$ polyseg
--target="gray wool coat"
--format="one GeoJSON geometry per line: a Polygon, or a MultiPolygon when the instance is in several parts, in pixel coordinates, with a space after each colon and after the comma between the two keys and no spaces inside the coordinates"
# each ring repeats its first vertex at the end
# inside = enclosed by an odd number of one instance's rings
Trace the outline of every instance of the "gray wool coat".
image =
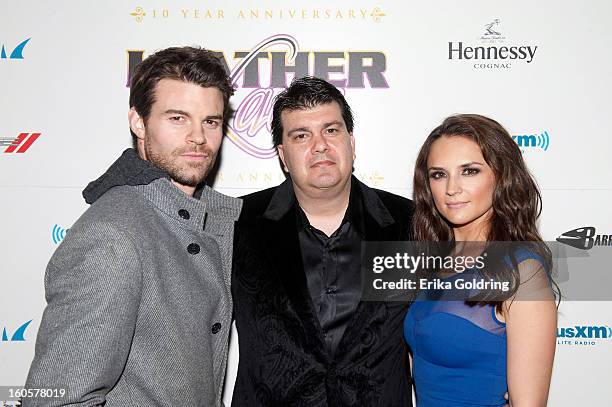
{"type": "Polygon", "coordinates": [[[158,178],[144,185],[115,185],[101,195],[73,226],[51,259],[45,274],[46,307],[38,333],[34,358],[26,383],[27,388],[66,389],[63,398],[23,399],[23,406],[216,406],[220,406],[225,372],[232,312],[230,289],[232,247],[234,222],[239,216],[242,201],[220,194],[206,186],[199,200],[187,196],[166,178],[158,178]]]}

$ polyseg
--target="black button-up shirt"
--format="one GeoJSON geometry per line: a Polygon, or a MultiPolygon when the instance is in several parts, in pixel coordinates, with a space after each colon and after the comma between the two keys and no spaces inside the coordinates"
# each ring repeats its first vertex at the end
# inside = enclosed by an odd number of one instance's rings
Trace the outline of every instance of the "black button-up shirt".
{"type": "Polygon", "coordinates": [[[298,204],[297,209],[298,234],[303,263],[309,291],[325,340],[327,350],[333,355],[349,322],[353,315],[361,296],[360,260],[364,226],[363,213],[363,203],[358,185],[353,181],[347,210],[339,228],[330,236],[310,225],[306,216],[298,204]]]}

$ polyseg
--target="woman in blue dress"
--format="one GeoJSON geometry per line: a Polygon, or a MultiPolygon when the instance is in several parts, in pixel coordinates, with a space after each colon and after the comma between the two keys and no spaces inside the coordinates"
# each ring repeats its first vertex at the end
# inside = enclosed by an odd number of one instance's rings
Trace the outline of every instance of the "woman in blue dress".
{"type": "Polygon", "coordinates": [[[428,136],[418,155],[414,178],[414,240],[422,242],[450,242],[452,256],[482,254],[482,246],[490,248],[493,242],[513,242],[520,246],[498,243],[496,251],[506,248],[505,254],[487,260],[487,271],[471,269],[460,274],[439,270],[439,281],[447,282],[456,289],[456,280],[479,277],[484,281],[508,281],[509,288],[503,297],[488,289],[466,290],[464,299],[453,297],[448,300],[437,290],[421,291],[405,318],[404,333],[411,351],[411,361],[418,407],[505,406],[504,395],[509,396],[511,407],[546,406],[552,370],[556,339],[557,311],[549,273],[551,266],[551,251],[544,245],[536,226],[541,206],[541,197],[536,184],[527,169],[520,150],[509,134],[498,122],[482,116],[465,114],[449,117],[428,136]],[[480,249],[474,252],[475,246],[465,242],[480,242],[480,249]]]}

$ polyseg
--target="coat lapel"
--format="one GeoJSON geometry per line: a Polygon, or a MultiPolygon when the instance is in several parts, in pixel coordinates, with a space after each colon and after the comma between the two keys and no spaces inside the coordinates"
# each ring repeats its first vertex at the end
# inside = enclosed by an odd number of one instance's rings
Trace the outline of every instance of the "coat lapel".
{"type": "MultiPolygon", "coordinates": [[[[314,342],[314,347],[322,357],[327,358],[322,331],[314,309],[313,303],[310,295],[304,270],[298,234],[295,207],[292,203],[289,208],[269,208],[259,220],[260,233],[265,240],[264,248],[266,256],[272,265],[273,271],[284,290],[291,306],[301,320],[305,332],[314,342]]],[[[286,188],[288,185],[282,184],[279,188],[286,188]]],[[[271,202],[279,201],[273,197],[271,202]]]]}
{"type": "MultiPolygon", "coordinates": [[[[388,210],[375,192],[364,184],[358,182],[353,184],[361,188],[363,203],[365,210],[363,214],[364,218],[364,241],[376,241],[399,240],[397,224],[388,210]]],[[[340,357],[348,352],[346,348],[352,346],[352,342],[356,338],[360,338],[365,328],[373,322],[373,318],[385,318],[387,309],[386,303],[371,301],[360,301],[348,325],[338,346],[336,354],[340,357]]]]}

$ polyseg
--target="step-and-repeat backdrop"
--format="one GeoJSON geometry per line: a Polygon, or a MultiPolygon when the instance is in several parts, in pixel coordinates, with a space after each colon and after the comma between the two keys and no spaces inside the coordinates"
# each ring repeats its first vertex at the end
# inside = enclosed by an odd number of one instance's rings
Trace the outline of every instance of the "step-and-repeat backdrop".
{"type": "MultiPolygon", "coordinates": [[[[448,115],[466,112],[482,113],[501,122],[512,134],[542,190],[544,205],[539,227],[545,239],[553,241],[573,229],[590,250],[612,250],[611,115],[612,71],[610,20],[612,4],[606,1],[433,1],[429,2],[371,1],[106,1],[59,1],[3,0],[0,7],[0,207],[2,222],[0,252],[0,385],[23,385],[34,353],[35,339],[45,304],[43,278],[46,262],[86,206],[80,192],[89,181],[98,177],[131,142],[127,119],[130,71],[148,54],[168,46],[197,45],[221,52],[238,90],[231,103],[235,109],[222,150],[222,161],[213,185],[233,197],[279,184],[284,178],[271,143],[270,126],[272,99],[297,75],[314,75],[329,79],[344,92],[356,115],[356,176],[369,185],[410,197],[415,154],[428,133],[448,115]]],[[[612,303],[585,296],[578,301],[566,300],[560,304],[557,350],[550,399],[551,406],[602,406],[612,399],[609,369],[612,357],[612,303]]],[[[229,401],[238,358],[234,333],[225,400],[229,401]]]]}

